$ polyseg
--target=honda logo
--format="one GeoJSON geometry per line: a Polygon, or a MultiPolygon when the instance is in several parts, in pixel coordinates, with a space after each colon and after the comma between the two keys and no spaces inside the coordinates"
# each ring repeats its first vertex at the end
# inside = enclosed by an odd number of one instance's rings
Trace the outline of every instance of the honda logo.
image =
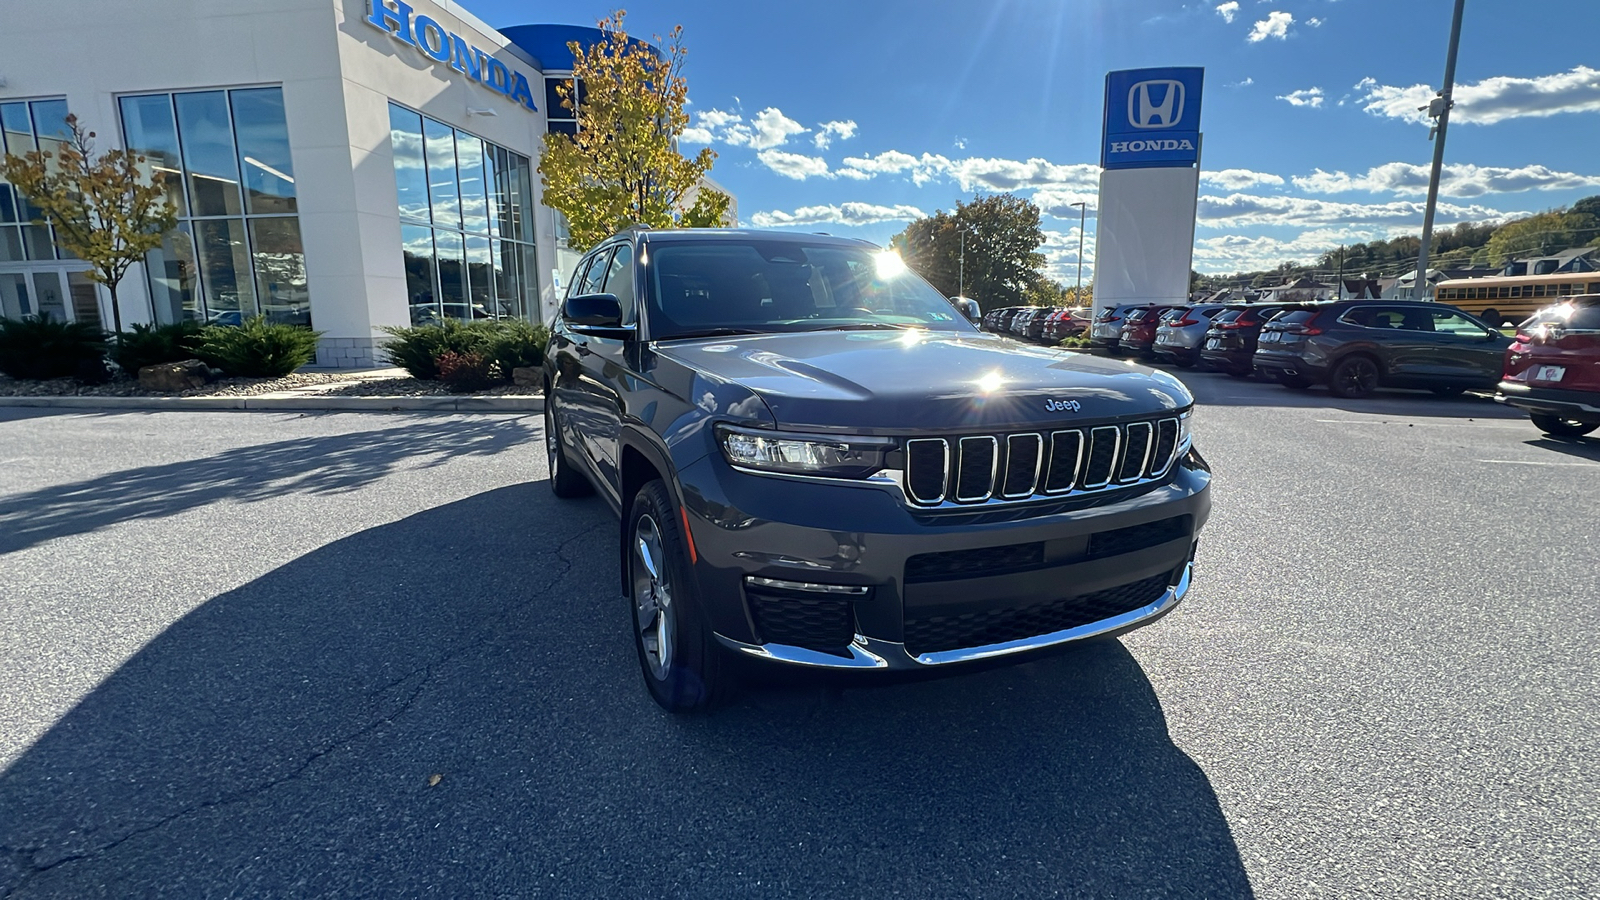
{"type": "Polygon", "coordinates": [[[1134,84],[1128,94],[1128,121],[1135,129],[1170,128],[1178,124],[1182,117],[1185,97],[1185,86],[1178,80],[1150,80],[1134,84]]]}

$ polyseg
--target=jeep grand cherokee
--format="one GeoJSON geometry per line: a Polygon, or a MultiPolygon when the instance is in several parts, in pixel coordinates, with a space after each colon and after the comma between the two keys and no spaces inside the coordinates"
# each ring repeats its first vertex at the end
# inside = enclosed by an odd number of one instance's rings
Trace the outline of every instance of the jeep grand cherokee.
{"type": "Polygon", "coordinates": [[[1125,363],[1026,345],[981,332],[893,254],[852,239],[759,231],[629,229],[590,251],[578,264],[546,355],[545,432],[552,490],[562,497],[597,491],[621,517],[620,574],[643,678],[654,699],[672,712],[708,708],[731,688],[730,655],[798,666],[870,671],[923,670],[1034,652],[1151,623],[1174,608],[1188,589],[1197,534],[1209,514],[1209,469],[1190,441],[1191,395],[1172,377],[1125,363]]]}

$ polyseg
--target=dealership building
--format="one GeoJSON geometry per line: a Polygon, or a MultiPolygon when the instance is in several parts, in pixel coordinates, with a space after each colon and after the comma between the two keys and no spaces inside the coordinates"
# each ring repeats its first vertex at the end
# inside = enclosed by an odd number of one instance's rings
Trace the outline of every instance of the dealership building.
{"type": "MultiPolygon", "coordinates": [[[[567,248],[562,217],[541,204],[537,159],[546,132],[576,132],[576,123],[557,98],[557,85],[571,76],[569,41],[593,42],[597,29],[560,25],[525,25],[493,30],[452,0],[140,0],[52,0],[8,5],[0,38],[0,119],[6,152],[17,153],[58,142],[69,111],[96,134],[96,148],[123,147],[141,154],[178,209],[179,225],[118,287],[123,322],[238,322],[251,316],[307,324],[324,333],[318,364],[344,367],[375,366],[384,327],[455,318],[511,317],[548,322],[565,276],[583,248],[567,248]]],[[[34,214],[9,186],[0,182],[0,316],[47,313],[58,318],[112,323],[108,292],[83,276],[86,266],[58,248],[48,227],[28,224],[34,214]]]]}

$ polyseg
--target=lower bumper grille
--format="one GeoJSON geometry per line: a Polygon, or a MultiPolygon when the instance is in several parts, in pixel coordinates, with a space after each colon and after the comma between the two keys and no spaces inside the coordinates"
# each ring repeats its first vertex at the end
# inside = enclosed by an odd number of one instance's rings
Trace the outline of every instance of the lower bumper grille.
{"type": "Polygon", "coordinates": [[[946,616],[907,618],[904,623],[905,647],[912,655],[982,646],[1027,638],[1086,625],[1129,612],[1158,600],[1168,588],[1169,575],[1164,573],[1140,581],[1105,590],[1035,605],[946,616]]]}
{"type": "Polygon", "coordinates": [[[832,598],[769,594],[749,592],[747,596],[758,637],[762,642],[782,644],[820,651],[839,652],[849,645],[855,634],[852,601],[832,598]]]}

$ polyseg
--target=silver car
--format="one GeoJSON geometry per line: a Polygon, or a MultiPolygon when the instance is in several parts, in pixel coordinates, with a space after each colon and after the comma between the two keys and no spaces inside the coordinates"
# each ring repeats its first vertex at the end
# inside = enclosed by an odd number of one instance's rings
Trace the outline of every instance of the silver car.
{"type": "Polygon", "coordinates": [[[1109,353],[1119,352],[1121,330],[1127,315],[1131,310],[1148,308],[1148,304],[1120,304],[1113,306],[1104,306],[1100,308],[1100,315],[1094,319],[1090,330],[1091,346],[1109,353]]]}
{"type": "Polygon", "coordinates": [[[1205,333],[1209,329],[1212,318],[1227,308],[1221,304],[1198,304],[1192,306],[1176,308],[1166,313],[1158,324],[1152,351],[1159,358],[1172,360],[1180,366],[1187,367],[1195,365],[1198,361],[1205,333]]]}

